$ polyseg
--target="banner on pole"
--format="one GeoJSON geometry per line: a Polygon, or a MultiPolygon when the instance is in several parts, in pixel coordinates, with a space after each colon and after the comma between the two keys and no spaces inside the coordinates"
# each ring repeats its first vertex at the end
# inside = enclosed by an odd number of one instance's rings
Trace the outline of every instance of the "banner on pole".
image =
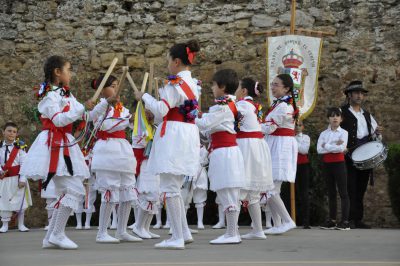
{"type": "Polygon", "coordinates": [[[285,73],[290,74],[294,82],[294,87],[295,99],[300,111],[300,119],[306,118],[314,109],[317,97],[318,76],[322,45],[321,38],[312,37],[297,35],[282,35],[284,36],[271,37],[267,37],[267,98],[269,106],[274,99],[271,92],[270,82],[279,74],[285,73]]]}

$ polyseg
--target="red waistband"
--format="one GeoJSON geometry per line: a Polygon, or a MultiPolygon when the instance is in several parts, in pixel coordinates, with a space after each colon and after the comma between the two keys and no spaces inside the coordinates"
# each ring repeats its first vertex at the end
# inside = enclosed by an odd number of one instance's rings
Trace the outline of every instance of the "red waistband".
{"type": "Polygon", "coordinates": [[[194,124],[194,121],[185,121],[185,118],[183,114],[179,112],[179,108],[175,107],[176,108],[171,108],[167,114],[164,118],[164,120],[169,121],[184,122],[194,124]]]}
{"type": "Polygon", "coordinates": [[[42,130],[46,130],[58,132],[63,134],[72,132],[73,125],[72,123],[63,127],[56,127],[52,121],[50,119],[46,118],[40,118],[42,125],[42,130]]]}
{"type": "Polygon", "coordinates": [[[307,154],[302,154],[298,153],[297,164],[304,164],[309,163],[309,159],[307,154]]]}
{"type": "Polygon", "coordinates": [[[136,168],[136,176],[139,176],[140,174],[140,170],[142,162],[148,158],[144,155],[145,149],[146,148],[133,148],[134,155],[137,163],[136,168]]]}
{"type": "Polygon", "coordinates": [[[1,177],[0,175],[0,180],[5,178],[19,175],[20,169],[20,165],[16,165],[18,166],[14,166],[7,168],[3,168],[4,173],[5,171],[4,177],[1,177]]]}
{"type": "Polygon", "coordinates": [[[239,131],[237,134],[237,138],[257,138],[262,139],[264,136],[262,132],[249,132],[239,131]]]}
{"type": "Polygon", "coordinates": [[[323,154],[323,159],[322,157],[323,162],[327,163],[338,162],[343,162],[345,160],[344,155],[344,153],[326,153],[328,154],[323,154]]]}
{"type": "Polygon", "coordinates": [[[295,131],[293,129],[285,128],[278,128],[270,135],[277,136],[293,136],[294,138],[295,134],[295,131]]]}
{"type": "Polygon", "coordinates": [[[120,130],[120,131],[111,132],[103,131],[98,131],[97,135],[96,135],[98,139],[105,140],[109,139],[110,138],[119,138],[123,139],[126,138],[126,135],[124,130],[120,130]]]}
{"type": "Polygon", "coordinates": [[[237,146],[236,139],[236,134],[233,134],[226,131],[219,131],[221,132],[216,132],[212,134],[211,135],[211,150],[214,150],[220,148],[226,147],[230,147],[237,146]]]}

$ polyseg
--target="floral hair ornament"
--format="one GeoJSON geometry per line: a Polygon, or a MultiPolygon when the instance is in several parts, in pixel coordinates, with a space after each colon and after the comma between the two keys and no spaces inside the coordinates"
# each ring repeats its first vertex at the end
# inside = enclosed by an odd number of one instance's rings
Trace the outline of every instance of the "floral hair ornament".
{"type": "Polygon", "coordinates": [[[196,52],[191,51],[189,47],[186,47],[186,51],[188,56],[188,62],[189,60],[190,64],[193,64],[194,59],[196,55],[196,52]]]}
{"type": "Polygon", "coordinates": [[[259,96],[260,95],[260,91],[258,90],[258,86],[259,82],[257,81],[255,84],[254,90],[256,95],[259,96]]]}

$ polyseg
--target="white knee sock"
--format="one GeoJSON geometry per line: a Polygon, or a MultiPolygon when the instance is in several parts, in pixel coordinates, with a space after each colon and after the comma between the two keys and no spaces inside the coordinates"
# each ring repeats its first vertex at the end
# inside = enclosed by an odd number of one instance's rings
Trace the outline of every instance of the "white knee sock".
{"type": "Polygon", "coordinates": [[[82,213],[75,213],[76,219],[77,227],[81,228],[82,226],[82,213]]]}
{"type": "Polygon", "coordinates": [[[58,207],[57,219],[55,223],[53,231],[53,235],[58,236],[61,234],[64,234],[65,227],[70,215],[72,210],[71,208],[60,204],[59,209],[58,207]]]}
{"type": "Polygon", "coordinates": [[[181,200],[182,200],[180,196],[176,196],[174,197],[168,197],[166,200],[167,206],[167,210],[169,222],[172,230],[172,239],[174,240],[183,239],[182,222],[182,216],[183,216],[181,204],[181,200]]]}
{"type": "Polygon", "coordinates": [[[91,212],[87,212],[86,214],[85,223],[85,227],[90,227],[90,225],[92,214],[91,212]]]}
{"type": "Polygon", "coordinates": [[[253,232],[257,233],[258,232],[262,232],[262,226],[261,209],[259,203],[255,203],[255,204],[248,205],[248,210],[252,221],[253,227],[253,232]]]}
{"type": "Polygon", "coordinates": [[[45,236],[45,240],[48,241],[50,237],[50,236],[53,232],[56,222],[58,213],[58,209],[54,209],[51,217],[49,221],[49,224],[48,229],[45,236]]]}
{"type": "MultiPolygon", "coordinates": [[[[99,225],[98,234],[96,235],[100,236],[106,234],[108,234],[107,229],[109,222],[112,210],[114,204],[113,204],[109,202],[101,202],[101,204],[99,214],[99,225]]],[[[113,217],[114,220],[117,217],[113,217]]]]}
{"type": "Polygon", "coordinates": [[[156,224],[158,225],[162,225],[162,208],[159,208],[159,209],[156,215],[156,224]]]}
{"type": "Polygon", "coordinates": [[[232,237],[237,235],[238,233],[237,224],[238,226],[238,216],[239,212],[235,211],[227,211],[226,214],[227,227],[225,235],[228,237],[232,237]]]}
{"type": "Polygon", "coordinates": [[[202,206],[203,207],[198,207],[196,208],[197,212],[197,214],[198,224],[202,225],[203,223],[204,207],[202,206]]]}
{"type": "Polygon", "coordinates": [[[224,209],[222,205],[223,204],[218,204],[218,209],[219,219],[218,223],[222,225],[225,225],[225,214],[224,209]]]}
{"type": "Polygon", "coordinates": [[[118,217],[117,233],[121,235],[125,233],[126,233],[126,231],[129,215],[131,210],[131,206],[130,202],[123,202],[119,204],[118,213],[118,217]]]}
{"type": "Polygon", "coordinates": [[[272,217],[272,214],[270,209],[269,206],[267,206],[265,207],[266,227],[268,228],[272,227],[271,221],[272,217]]]}
{"type": "Polygon", "coordinates": [[[186,214],[187,210],[185,207],[184,202],[182,197],[180,196],[181,201],[180,202],[181,211],[182,215],[181,217],[182,227],[182,231],[185,238],[189,237],[189,234],[191,238],[191,235],[190,230],[188,226],[187,218],[186,214]],[[186,236],[188,237],[185,237],[186,236]]]}
{"type": "MultiPolygon", "coordinates": [[[[292,221],[292,220],[279,194],[275,195],[272,195],[269,199],[268,204],[270,204],[270,205],[273,217],[275,213],[280,216],[282,220],[284,223],[288,223],[292,221]]],[[[274,226],[275,224],[275,218],[274,220],[274,226]]]]}

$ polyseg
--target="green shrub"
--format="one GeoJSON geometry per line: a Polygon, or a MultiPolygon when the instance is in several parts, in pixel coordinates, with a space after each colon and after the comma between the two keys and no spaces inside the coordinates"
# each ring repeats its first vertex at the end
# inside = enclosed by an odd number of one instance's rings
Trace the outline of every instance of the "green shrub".
{"type": "Polygon", "coordinates": [[[393,212],[400,222],[400,144],[390,144],[389,147],[388,157],[384,163],[384,165],[388,174],[388,187],[389,195],[393,211],[393,212]]]}

